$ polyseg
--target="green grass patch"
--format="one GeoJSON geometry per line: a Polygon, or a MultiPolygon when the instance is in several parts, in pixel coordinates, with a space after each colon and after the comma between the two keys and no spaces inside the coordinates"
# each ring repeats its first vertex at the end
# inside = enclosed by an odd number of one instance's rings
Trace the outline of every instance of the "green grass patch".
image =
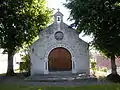
{"type": "Polygon", "coordinates": [[[120,90],[120,84],[112,84],[102,85],[98,85],[84,86],[73,86],[67,87],[69,86],[64,87],[60,86],[62,87],[52,86],[41,86],[43,87],[39,86],[32,86],[18,85],[5,85],[1,84],[0,86],[0,90],[120,90]]]}
{"type": "Polygon", "coordinates": [[[6,74],[7,73],[4,73],[0,74],[0,76],[5,76],[6,74]]]}

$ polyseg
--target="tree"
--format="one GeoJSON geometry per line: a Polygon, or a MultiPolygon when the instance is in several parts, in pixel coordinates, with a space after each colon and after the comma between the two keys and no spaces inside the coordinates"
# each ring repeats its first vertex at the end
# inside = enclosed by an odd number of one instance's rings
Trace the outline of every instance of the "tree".
{"type": "Polygon", "coordinates": [[[23,45],[32,43],[32,41],[38,34],[39,30],[40,30],[44,27],[50,22],[52,11],[46,7],[46,1],[44,0],[4,0],[0,1],[0,48],[3,48],[5,53],[8,53],[8,64],[7,75],[14,75],[13,66],[13,57],[14,55],[23,45]]]}
{"type": "Polygon", "coordinates": [[[67,3],[65,5],[69,10],[70,8],[70,20],[74,20],[75,21],[74,24],[77,28],[77,30],[81,32],[82,31],[87,35],[88,35],[92,34],[94,38],[92,44],[99,50],[103,52],[106,56],[111,58],[111,63],[112,75],[116,75],[117,74],[115,61],[115,57],[119,56],[120,54],[120,13],[120,1],[118,0],[67,0],[67,3]]]}

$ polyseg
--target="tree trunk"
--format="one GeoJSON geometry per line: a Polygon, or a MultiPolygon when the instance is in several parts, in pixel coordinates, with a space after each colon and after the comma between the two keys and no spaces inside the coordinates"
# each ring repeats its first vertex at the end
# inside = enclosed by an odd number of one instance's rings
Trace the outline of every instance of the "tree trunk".
{"type": "Polygon", "coordinates": [[[110,74],[117,74],[116,65],[115,60],[115,56],[111,56],[111,71],[112,73],[110,74]]]}
{"type": "Polygon", "coordinates": [[[7,74],[5,75],[10,76],[16,75],[15,74],[13,68],[13,52],[9,50],[8,51],[8,61],[7,74]]]}

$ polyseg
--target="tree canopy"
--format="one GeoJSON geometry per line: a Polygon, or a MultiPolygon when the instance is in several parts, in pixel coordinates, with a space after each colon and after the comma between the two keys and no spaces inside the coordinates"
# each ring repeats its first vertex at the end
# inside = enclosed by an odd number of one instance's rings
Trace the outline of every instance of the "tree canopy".
{"type": "Polygon", "coordinates": [[[74,24],[77,28],[77,30],[81,32],[82,31],[86,34],[84,35],[88,35],[92,34],[93,35],[93,39],[92,43],[97,49],[101,51],[107,56],[111,58],[112,73],[116,73],[115,57],[120,55],[120,0],[65,0],[68,2],[64,5],[69,9],[70,9],[70,20],[74,20],[75,21],[74,24]]]}
{"type": "Polygon", "coordinates": [[[23,44],[30,44],[34,38],[38,35],[39,30],[40,30],[44,27],[50,22],[51,18],[52,11],[46,6],[46,0],[4,0],[0,1],[0,48],[3,48],[5,53],[6,51],[8,54],[8,73],[13,73],[13,66],[12,64],[13,60],[13,56],[19,48],[23,46],[23,44]]]}
{"type": "Polygon", "coordinates": [[[119,55],[120,53],[120,43],[118,43],[120,40],[120,17],[119,12],[120,14],[120,9],[119,0],[66,0],[69,2],[66,5],[66,7],[70,9],[70,19],[75,21],[74,23],[77,28],[80,32],[82,31],[87,35],[93,34],[92,35],[94,36],[93,43],[97,48],[101,50],[108,56],[109,56],[109,54],[119,55]]]}

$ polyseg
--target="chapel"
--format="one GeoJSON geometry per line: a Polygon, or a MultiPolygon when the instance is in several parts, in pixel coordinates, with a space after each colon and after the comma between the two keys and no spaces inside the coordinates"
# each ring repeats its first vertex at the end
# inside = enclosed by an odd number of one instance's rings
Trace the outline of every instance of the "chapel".
{"type": "Polygon", "coordinates": [[[31,67],[31,75],[42,74],[48,74],[52,72],[59,72],[68,71],[72,74],[73,73],[84,73],[89,75],[89,44],[81,39],[79,37],[79,33],[74,29],[69,26],[63,22],[63,14],[59,11],[54,14],[54,22],[46,28],[44,30],[40,31],[39,35],[39,39],[32,44],[31,47],[30,57],[31,67]]]}

